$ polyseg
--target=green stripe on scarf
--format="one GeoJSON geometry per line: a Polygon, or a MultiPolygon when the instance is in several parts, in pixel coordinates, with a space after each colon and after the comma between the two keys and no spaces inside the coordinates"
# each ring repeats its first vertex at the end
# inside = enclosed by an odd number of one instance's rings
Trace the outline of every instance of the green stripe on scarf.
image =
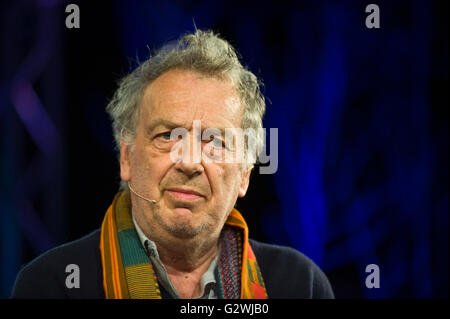
{"type": "Polygon", "coordinates": [[[149,259],[143,246],[142,245],[134,228],[130,229],[125,229],[119,232],[118,236],[119,238],[120,245],[123,263],[124,267],[132,266],[132,265],[149,263],[149,259]]]}

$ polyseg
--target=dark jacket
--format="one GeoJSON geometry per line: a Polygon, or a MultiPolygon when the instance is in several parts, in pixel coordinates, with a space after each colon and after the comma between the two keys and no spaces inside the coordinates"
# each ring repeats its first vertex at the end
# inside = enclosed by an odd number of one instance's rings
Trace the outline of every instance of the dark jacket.
{"type": "MultiPolygon", "coordinates": [[[[85,299],[96,298],[104,298],[101,256],[99,247],[100,239],[100,230],[96,230],[81,239],[56,247],[38,257],[22,268],[17,277],[12,293],[12,298],[81,298],[85,299]],[[65,271],[68,264],[76,264],[79,268],[80,288],[66,288],[66,279],[70,273],[65,271]]],[[[291,248],[266,244],[250,239],[250,243],[259,264],[269,298],[334,298],[333,291],[325,274],[306,256],[291,248]]],[[[161,291],[163,297],[170,297],[165,291],[161,291]]]]}

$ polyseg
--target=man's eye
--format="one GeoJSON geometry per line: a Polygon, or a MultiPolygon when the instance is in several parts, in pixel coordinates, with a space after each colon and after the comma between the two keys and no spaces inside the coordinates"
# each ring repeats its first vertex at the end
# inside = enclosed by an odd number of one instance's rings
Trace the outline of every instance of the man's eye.
{"type": "Polygon", "coordinates": [[[159,137],[163,139],[164,140],[165,140],[169,141],[171,138],[171,132],[163,132],[165,133],[158,134],[157,138],[158,137],[159,137]]]}
{"type": "Polygon", "coordinates": [[[214,138],[212,141],[213,146],[216,147],[221,147],[223,146],[223,142],[222,140],[218,138],[214,138]]]}

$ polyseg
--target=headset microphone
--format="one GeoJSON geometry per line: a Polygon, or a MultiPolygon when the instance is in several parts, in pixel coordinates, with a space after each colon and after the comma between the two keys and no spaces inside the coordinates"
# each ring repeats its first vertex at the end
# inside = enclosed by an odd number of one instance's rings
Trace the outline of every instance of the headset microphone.
{"type": "Polygon", "coordinates": [[[131,183],[127,183],[130,190],[137,196],[145,200],[154,204],[158,203],[157,202],[156,200],[149,199],[139,194],[135,191],[133,189],[130,184],[131,183]]]}

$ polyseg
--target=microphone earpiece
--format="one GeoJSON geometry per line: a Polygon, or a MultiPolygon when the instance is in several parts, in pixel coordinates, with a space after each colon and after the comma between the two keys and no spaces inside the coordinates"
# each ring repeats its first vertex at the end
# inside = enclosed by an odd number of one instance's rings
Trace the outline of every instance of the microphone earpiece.
{"type": "Polygon", "coordinates": [[[156,200],[149,199],[139,194],[135,191],[134,191],[129,182],[127,183],[130,190],[131,191],[137,196],[141,198],[154,204],[158,203],[157,202],[156,200]]]}

